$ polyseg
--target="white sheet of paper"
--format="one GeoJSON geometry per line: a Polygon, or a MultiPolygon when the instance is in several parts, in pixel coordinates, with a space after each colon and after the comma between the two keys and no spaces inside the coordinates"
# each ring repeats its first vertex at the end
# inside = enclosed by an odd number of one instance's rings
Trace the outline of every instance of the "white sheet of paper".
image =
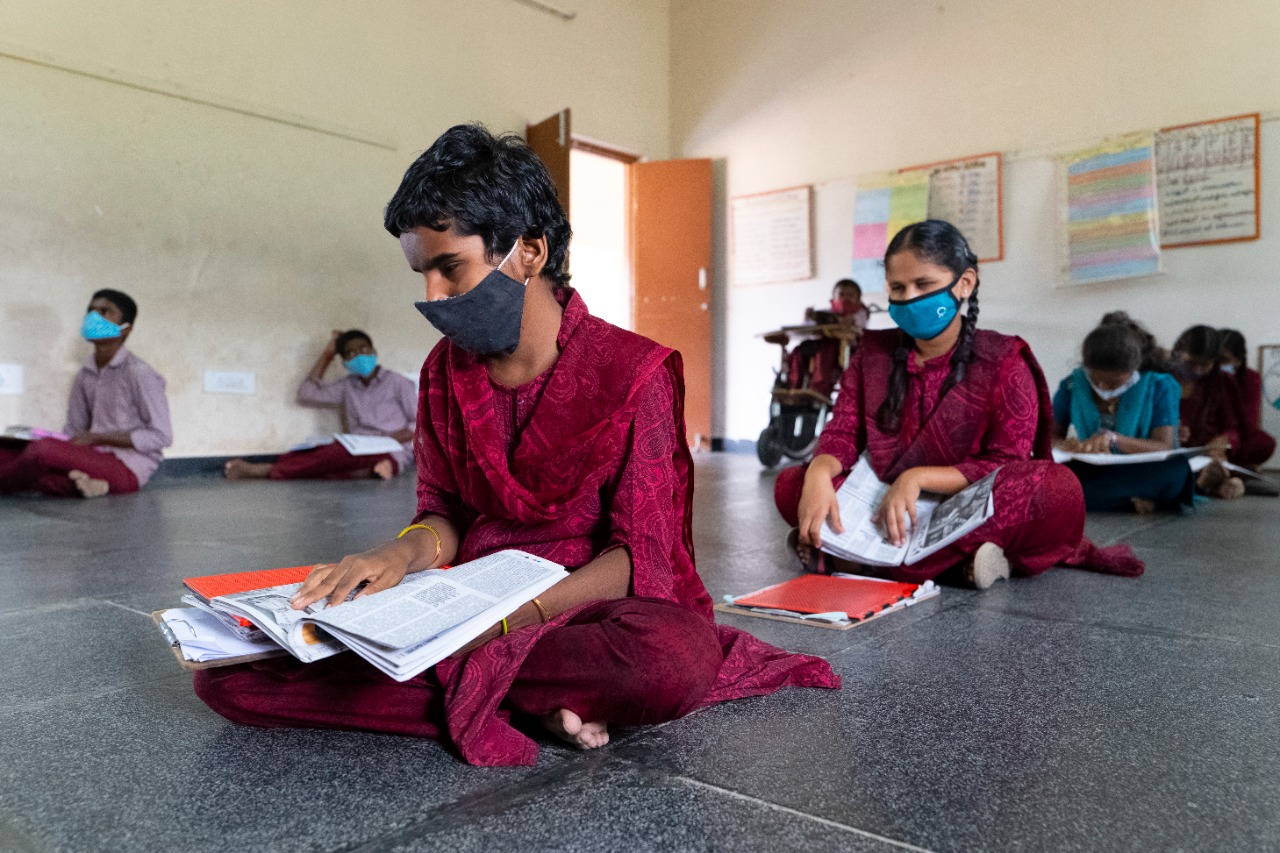
{"type": "Polygon", "coordinates": [[[220,623],[215,617],[196,608],[174,608],[163,611],[160,617],[179,646],[186,660],[201,662],[283,649],[270,639],[252,641],[242,640],[220,623]]]}
{"type": "Polygon", "coordinates": [[[388,436],[375,436],[351,434],[336,434],[335,437],[351,455],[356,456],[376,455],[400,452],[404,447],[401,443],[388,436]]]}
{"type": "Polygon", "coordinates": [[[1130,454],[1118,453],[1114,454],[1108,453],[1100,454],[1071,453],[1057,448],[1053,449],[1054,462],[1063,463],[1069,461],[1077,461],[1094,465],[1123,465],[1162,461],[1175,456],[1192,456],[1202,451],[1203,447],[1179,448],[1169,450],[1130,454]]]}

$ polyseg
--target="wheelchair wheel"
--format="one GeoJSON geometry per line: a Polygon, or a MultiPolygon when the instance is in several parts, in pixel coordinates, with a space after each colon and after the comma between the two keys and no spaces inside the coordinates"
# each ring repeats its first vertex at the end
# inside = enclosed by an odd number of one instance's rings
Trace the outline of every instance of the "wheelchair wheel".
{"type": "Polygon", "coordinates": [[[771,424],[762,430],[757,442],[757,455],[760,462],[767,468],[771,468],[778,464],[783,455],[783,446],[774,424],[771,424]]]}

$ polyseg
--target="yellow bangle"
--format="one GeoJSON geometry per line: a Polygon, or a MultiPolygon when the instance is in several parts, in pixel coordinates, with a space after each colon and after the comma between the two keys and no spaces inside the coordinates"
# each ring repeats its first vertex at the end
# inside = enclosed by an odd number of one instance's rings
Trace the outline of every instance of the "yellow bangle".
{"type": "Polygon", "coordinates": [[[504,636],[509,633],[509,628],[508,623],[506,618],[501,619],[501,629],[502,627],[501,635],[504,636]]]}
{"type": "Polygon", "coordinates": [[[401,531],[396,538],[400,539],[410,532],[416,529],[422,529],[426,530],[432,534],[435,540],[436,550],[434,557],[432,559],[431,564],[433,567],[441,555],[442,549],[442,540],[438,533],[431,525],[415,523],[408,526],[401,531]]]}

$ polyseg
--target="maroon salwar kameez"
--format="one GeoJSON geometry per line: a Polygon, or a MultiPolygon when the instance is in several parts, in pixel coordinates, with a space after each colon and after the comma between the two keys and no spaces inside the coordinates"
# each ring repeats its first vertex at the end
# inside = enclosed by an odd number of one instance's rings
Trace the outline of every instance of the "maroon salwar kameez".
{"type": "Polygon", "coordinates": [[[423,364],[416,448],[419,517],[444,516],[462,532],[458,563],[504,548],[518,548],[575,569],[613,548],[627,548],[633,566],[630,598],[586,603],[541,624],[510,633],[399,685],[348,654],[316,665],[280,660],[198,672],[196,690],[218,713],[244,724],[349,728],[433,737],[452,744],[471,764],[532,764],[538,755],[536,743],[509,723],[512,714],[542,715],[565,707],[586,720],[618,724],[657,723],[724,700],[775,692],[783,686],[839,687],[839,679],[822,659],[783,652],[738,630],[713,624],[710,598],[694,568],[692,540],[692,462],[684,437],[682,370],[678,353],[590,316],[576,292],[564,290],[559,360],[548,372],[515,390],[493,384],[482,361],[444,340],[423,364]]]}
{"type": "MultiPolygon", "coordinates": [[[[890,484],[911,467],[954,466],[972,483],[998,468],[993,492],[994,514],[987,522],[948,547],[912,565],[889,570],[899,581],[922,582],[966,561],[986,541],[1001,546],[1015,571],[1033,576],[1059,563],[1127,575],[1141,574],[1142,566],[1126,546],[1100,550],[1083,537],[1085,510],[1080,484],[1070,470],[1051,461],[1052,412],[1045,378],[1028,346],[1018,338],[978,329],[973,344],[973,358],[962,381],[942,394],[950,368],[950,353],[922,363],[913,350],[907,360],[908,383],[902,411],[902,427],[897,433],[880,430],[875,416],[888,391],[893,358],[902,334],[894,330],[866,333],[843,377],[833,416],[820,437],[815,453],[836,456],[847,474],[864,451],[881,480],[890,484]]],[[[781,471],[775,485],[775,500],[785,520],[796,525],[805,467],[781,471]]]]}

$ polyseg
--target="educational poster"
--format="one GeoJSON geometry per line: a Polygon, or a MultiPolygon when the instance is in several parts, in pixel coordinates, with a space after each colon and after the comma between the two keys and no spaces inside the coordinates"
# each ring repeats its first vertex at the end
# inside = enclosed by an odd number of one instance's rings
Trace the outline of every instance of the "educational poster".
{"type": "Polygon", "coordinates": [[[918,171],[880,175],[861,180],[858,185],[855,203],[852,268],[851,275],[862,287],[865,292],[878,292],[884,289],[883,257],[889,241],[897,231],[909,224],[927,218],[929,198],[929,173],[918,171]]]}
{"type": "Polygon", "coordinates": [[[1066,229],[1064,274],[1068,284],[1081,284],[1146,275],[1160,271],[1160,252],[1156,200],[1156,182],[1153,132],[1144,132],[1111,140],[1100,145],[1064,156],[1060,161],[1063,174],[1066,229]]]}
{"type": "Polygon", "coordinates": [[[1164,129],[1156,136],[1156,155],[1161,243],[1164,248],[1252,240],[1259,238],[1259,113],[1164,129]]]}
{"type": "Polygon", "coordinates": [[[806,280],[813,277],[812,246],[812,186],[794,188],[731,199],[732,227],[732,265],[734,286],[806,280]]]}
{"type": "Polygon", "coordinates": [[[903,172],[926,172],[929,177],[927,212],[928,218],[945,220],[956,226],[966,237],[981,263],[1003,260],[1002,181],[1002,155],[997,152],[935,163],[903,170],[903,172]]]}

